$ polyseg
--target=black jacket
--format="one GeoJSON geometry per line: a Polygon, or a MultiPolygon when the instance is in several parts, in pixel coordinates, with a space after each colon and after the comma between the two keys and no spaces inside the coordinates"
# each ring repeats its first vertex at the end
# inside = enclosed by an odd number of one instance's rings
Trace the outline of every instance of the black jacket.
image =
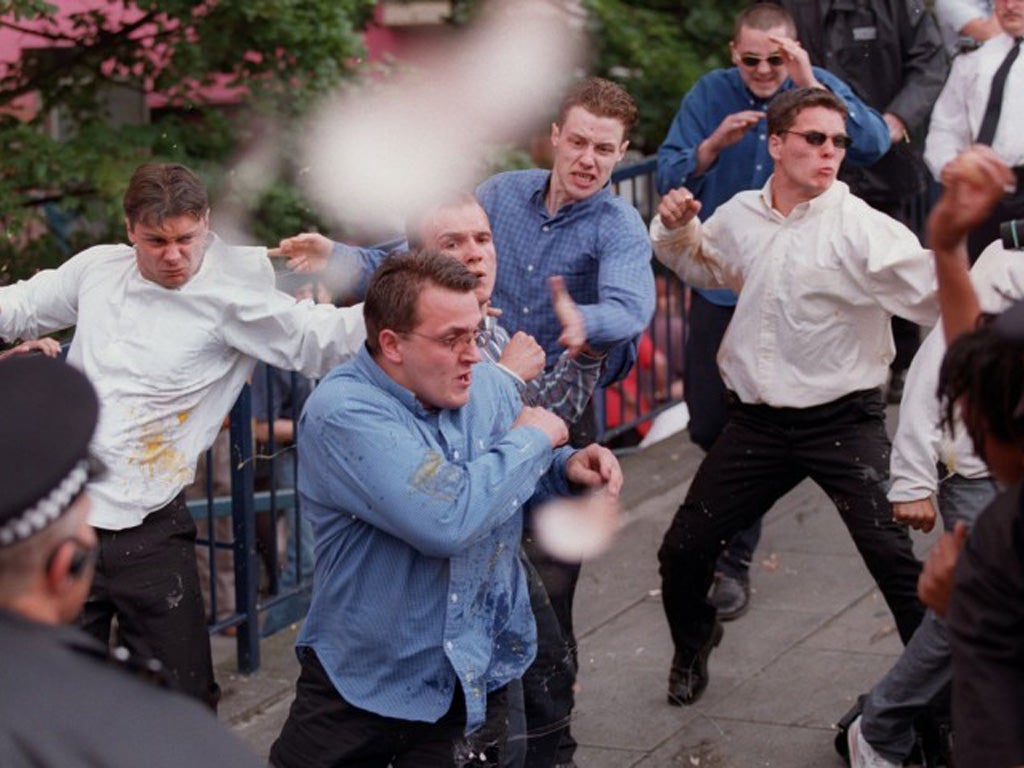
{"type": "Polygon", "coordinates": [[[257,768],[261,763],[207,710],[194,701],[143,680],[107,658],[106,649],[75,628],[43,625],[0,609],[0,764],[6,768],[70,768],[102,766],[109,768],[182,768],[257,768]]]}
{"type": "Polygon", "coordinates": [[[843,176],[854,192],[869,201],[894,201],[924,191],[928,174],[920,158],[931,111],[948,74],[949,63],[936,22],[921,0],[779,0],[794,17],[801,44],[808,50],[812,64],[822,67],[841,78],[870,106],[882,113],[891,112],[904,122],[913,141],[896,145],[877,164],[868,168],[845,168],[843,176]]]}

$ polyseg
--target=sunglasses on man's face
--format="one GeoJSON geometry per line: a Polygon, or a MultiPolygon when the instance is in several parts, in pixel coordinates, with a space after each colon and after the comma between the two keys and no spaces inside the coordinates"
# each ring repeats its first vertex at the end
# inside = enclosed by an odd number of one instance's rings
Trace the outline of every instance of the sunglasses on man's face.
{"type": "Polygon", "coordinates": [[[853,139],[849,135],[843,134],[828,135],[822,132],[816,131],[801,132],[791,130],[787,130],[782,133],[788,133],[800,136],[811,146],[820,147],[830,138],[835,148],[844,150],[848,148],[852,145],[853,139]]]}
{"type": "Polygon", "coordinates": [[[750,54],[740,55],[740,60],[743,65],[749,68],[753,69],[759,66],[762,61],[766,61],[772,67],[781,67],[784,63],[784,57],[780,54],[773,54],[763,57],[750,54]]]}

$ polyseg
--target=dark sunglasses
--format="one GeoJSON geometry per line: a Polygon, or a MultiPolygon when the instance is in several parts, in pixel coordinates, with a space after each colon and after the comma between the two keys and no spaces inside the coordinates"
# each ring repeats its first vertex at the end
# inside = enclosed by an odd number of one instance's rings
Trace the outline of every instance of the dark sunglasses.
{"type": "Polygon", "coordinates": [[[784,57],[780,54],[772,54],[765,57],[756,56],[751,54],[741,55],[740,60],[743,65],[752,69],[757,67],[762,61],[766,61],[772,67],[781,67],[784,63],[784,57]]]}
{"type": "Polygon", "coordinates": [[[791,130],[787,130],[782,133],[791,133],[802,137],[810,146],[820,147],[830,138],[835,148],[840,149],[847,149],[853,144],[853,139],[849,135],[843,134],[828,135],[818,131],[801,132],[791,130]]]}

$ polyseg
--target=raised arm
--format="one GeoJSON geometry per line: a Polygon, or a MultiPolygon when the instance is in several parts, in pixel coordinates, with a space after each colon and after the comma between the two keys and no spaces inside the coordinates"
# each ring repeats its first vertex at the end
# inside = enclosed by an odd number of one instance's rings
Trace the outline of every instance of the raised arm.
{"type": "Polygon", "coordinates": [[[988,146],[976,145],[945,165],[942,172],[943,192],[928,218],[928,238],[934,253],[940,309],[947,343],[974,328],[980,311],[978,298],[971,282],[966,244],[967,233],[987,218],[993,207],[1014,184],[1014,174],[988,146]]]}

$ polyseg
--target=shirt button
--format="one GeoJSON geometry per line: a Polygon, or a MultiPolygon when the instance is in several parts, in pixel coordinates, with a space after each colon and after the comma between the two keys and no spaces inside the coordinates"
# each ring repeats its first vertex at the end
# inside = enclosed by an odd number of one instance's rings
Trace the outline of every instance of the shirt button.
{"type": "Polygon", "coordinates": [[[532,272],[534,270],[534,266],[532,264],[527,266],[527,270],[528,272],[532,272]]]}
{"type": "Polygon", "coordinates": [[[547,232],[550,231],[550,227],[549,225],[545,225],[541,227],[543,232],[547,232]]]}
{"type": "Polygon", "coordinates": [[[766,139],[766,135],[764,134],[759,134],[759,138],[762,142],[763,141],[766,139]]]}
{"type": "Polygon", "coordinates": [[[762,166],[761,164],[757,164],[755,169],[759,171],[762,170],[762,166]]]}
{"type": "Polygon", "coordinates": [[[451,593],[450,599],[452,603],[457,603],[458,601],[458,595],[453,593],[452,595],[451,593]]]}
{"type": "Polygon", "coordinates": [[[453,642],[449,640],[445,642],[445,648],[450,651],[453,649],[453,642]]]}
{"type": "Polygon", "coordinates": [[[453,451],[453,458],[457,460],[461,457],[460,456],[459,451],[455,450],[457,451],[453,451]]]}
{"type": "Polygon", "coordinates": [[[529,314],[529,307],[525,307],[522,309],[522,313],[525,314],[529,314]]]}

